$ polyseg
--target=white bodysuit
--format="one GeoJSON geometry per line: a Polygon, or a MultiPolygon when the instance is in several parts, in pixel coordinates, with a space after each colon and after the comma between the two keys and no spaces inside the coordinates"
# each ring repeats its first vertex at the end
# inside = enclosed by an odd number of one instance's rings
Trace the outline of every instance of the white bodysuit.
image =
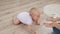
{"type": "Polygon", "coordinates": [[[23,24],[32,25],[33,20],[32,19],[32,18],[28,12],[22,12],[18,14],[17,17],[23,24]]]}

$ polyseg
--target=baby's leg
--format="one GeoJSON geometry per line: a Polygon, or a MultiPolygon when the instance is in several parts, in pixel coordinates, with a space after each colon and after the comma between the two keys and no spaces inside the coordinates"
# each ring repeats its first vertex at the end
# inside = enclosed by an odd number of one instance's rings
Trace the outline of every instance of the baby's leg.
{"type": "Polygon", "coordinates": [[[14,24],[18,25],[19,24],[21,23],[16,16],[15,18],[14,16],[13,22],[14,20],[14,24]]]}

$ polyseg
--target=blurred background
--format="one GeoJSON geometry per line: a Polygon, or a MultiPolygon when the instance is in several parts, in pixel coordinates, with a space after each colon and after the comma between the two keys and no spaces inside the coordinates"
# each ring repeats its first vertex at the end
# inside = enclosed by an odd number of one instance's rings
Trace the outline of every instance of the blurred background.
{"type": "Polygon", "coordinates": [[[14,25],[13,22],[13,17],[19,13],[20,12],[24,11],[28,11],[33,7],[38,7],[42,14],[41,17],[41,22],[40,20],[41,25],[40,26],[36,26],[36,28],[34,24],[33,27],[36,31],[37,33],[38,34],[50,34],[54,31],[51,29],[47,29],[43,28],[43,25],[44,19],[48,16],[42,13],[45,13],[43,11],[43,7],[49,4],[60,4],[60,0],[0,0],[0,34],[30,34],[30,33],[27,28],[26,26],[22,25],[14,25]],[[23,26],[23,27],[22,28],[22,26],[23,26]]]}

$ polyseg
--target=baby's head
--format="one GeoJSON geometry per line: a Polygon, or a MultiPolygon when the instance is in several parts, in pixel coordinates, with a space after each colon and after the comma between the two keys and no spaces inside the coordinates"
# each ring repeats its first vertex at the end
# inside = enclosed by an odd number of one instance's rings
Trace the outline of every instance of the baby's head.
{"type": "Polygon", "coordinates": [[[30,14],[31,16],[34,21],[37,21],[40,17],[40,10],[39,12],[38,8],[34,8],[36,7],[32,8],[31,7],[30,14]]]}

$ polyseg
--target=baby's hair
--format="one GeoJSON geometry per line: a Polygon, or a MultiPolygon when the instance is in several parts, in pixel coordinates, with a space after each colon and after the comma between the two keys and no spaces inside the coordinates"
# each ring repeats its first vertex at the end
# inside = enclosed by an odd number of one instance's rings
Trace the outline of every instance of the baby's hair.
{"type": "Polygon", "coordinates": [[[39,9],[35,7],[34,7],[30,9],[30,15],[33,15],[35,11],[31,11],[34,10],[39,10],[36,12],[40,13],[39,9]]]}
{"type": "Polygon", "coordinates": [[[32,10],[34,10],[38,8],[34,7],[32,8],[31,8],[29,12],[31,13],[29,14],[32,14],[32,10]]]}
{"type": "Polygon", "coordinates": [[[34,7],[29,10],[31,11],[36,9],[38,8],[34,7]]]}
{"type": "Polygon", "coordinates": [[[30,9],[30,13],[33,11],[31,10],[35,10],[39,8],[34,7],[30,9]]]}

